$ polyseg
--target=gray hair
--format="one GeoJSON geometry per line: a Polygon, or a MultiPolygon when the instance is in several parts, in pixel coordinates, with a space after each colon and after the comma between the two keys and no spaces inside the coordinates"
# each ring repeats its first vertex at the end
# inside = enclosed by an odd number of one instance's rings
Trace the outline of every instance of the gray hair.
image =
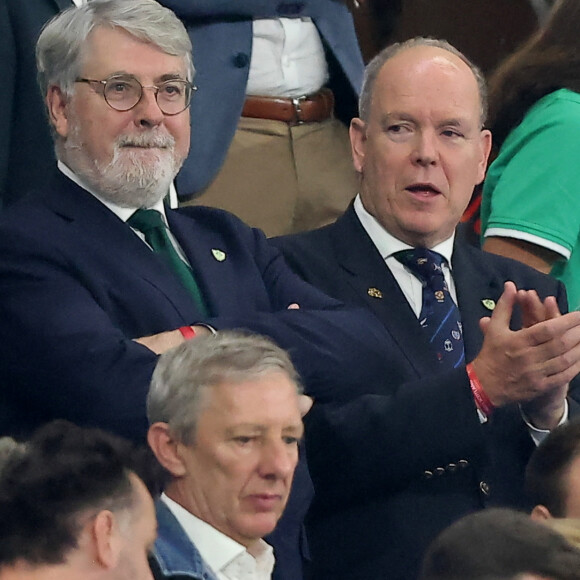
{"type": "Polygon", "coordinates": [[[448,42],[444,40],[425,37],[415,37],[404,42],[392,44],[381,51],[366,66],[362,89],[359,100],[359,114],[361,119],[368,123],[372,101],[372,95],[375,83],[381,69],[386,62],[404,50],[420,46],[428,46],[442,49],[451,53],[463,61],[472,71],[477,83],[480,101],[480,121],[482,128],[486,121],[488,109],[486,81],[481,70],[471,61],[457,49],[448,42]]]}
{"type": "Polygon", "coordinates": [[[73,6],[54,17],[44,28],[37,43],[36,52],[38,75],[38,80],[42,94],[46,95],[49,86],[56,85],[69,97],[73,94],[75,81],[80,75],[84,59],[88,56],[87,49],[87,41],[91,32],[97,27],[121,28],[142,41],[153,44],[166,53],[174,56],[183,57],[188,73],[188,80],[193,81],[194,70],[191,52],[192,48],[186,29],[174,13],[153,0],[92,0],[80,7],[73,6]]]}
{"type": "Polygon", "coordinates": [[[204,394],[208,388],[226,382],[235,384],[256,378],[270,372],[283,371],[295,385],[298,394],[302,394],[302,387],[297,373],[287,353],[266,337],[229,331],[221,331],[214,334],[187,341],[161,355],[152,377],[151,385],[147,398],[147,413],[150,424],[161,422],[167,423],[172,433],[183,443],[187,445],[194,442],[197,423],[204,401],[204,394]]]}

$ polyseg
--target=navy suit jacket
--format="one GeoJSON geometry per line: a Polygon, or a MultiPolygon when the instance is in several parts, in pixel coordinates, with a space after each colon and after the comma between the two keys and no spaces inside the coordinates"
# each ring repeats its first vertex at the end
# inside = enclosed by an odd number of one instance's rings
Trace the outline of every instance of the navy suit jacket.
{"type": "Polygon", "coordinates": [[[351,16],[343,0],[203,0],[160,0],[162,4],[172,9],[183,21],[191,37],[196,73],[195,83],[198,87],[191,104],[192,139],[189,155],[176,180],[179,197],[187,197],[202,190],[213,180],[224,161],[240,117],[245,97],[252,47],[252,23],[254,18],[289,18],[312,17],[325,46],[330,75],[329,86],[335,91],[337,116],[348,122],[357,110],[357,97],[362,81],[364,66],[351,16]]]}
{"type": "Polygon", "coordinates": [[[177,278],[142,241],[139,237],[101,202],[57,171],[48,187],[9,207],[0,217],[0,340],[3,347],[0,368],[0,430],[4,433],[24,433],[57,416],[85,425],[96,425],[140,441],[146,433],[145,397],[157,356],[132,339],[203,321],[217,328],[239,328],[267,335],[289,351],[308,390],[323,393],[338,383],[347,386],[369,378],[381,365],[379,348],[369,348],[366,339],[380,342],[384,332],[368,313],[349,310],[296,277],[259,230],[253,230],[229,213],[208,208],[189,208],[167,211],[169,225],[191,263],[212,314],[204,319],[177,278]],[[369,375],[354,368],[348,357],[361,357],[369,366],[369,375]],[[287,310],[288,304],[299,303],[301,310],[287,310]]]}
{"type": "MultiPolygon", "coordinates": [[[[168,223],[191,264],[212,314],[205,319],[177,278],[124,222],[86,191],[57,171],[44,191],[34,192],[2,213],[0,217],[0,401],[0,433],[21,436],[54,418],[64,418],[82,425],[97,426],[141,442],[147,431],[145,399],[157,355],[132,339],[203,321],[218,329],[237,328],[268,335],[289,352],[309,393],[326,397],[336,388],[350,389],[384,371],[381,342],[385,339],[384,331],[368,312],[349,310],[306,283],[290,271],[280,253],[268,243],[261,231],[252,229],[227,212],[201,207],[167,211],[168,223]],[[300,310],[287,310],[291,303],[299,303],[300,310]],[[352,361],[363,363],[359,369],[352,361]]],[[[300,532],[302,520],[312,493],[306,468],[299,465],[287,511],[271,541],[277,551],[276,578],[301,578],[300,532]]]]}
{"type": "MultiPolygon", "coordinates": [[[[534,445],[515,405],[497,409],[489,423],[480,424],[464,367],[442,373],[413,312],[382,257],[360,223],[352,207],[336,222],[319,230],[275,239],[294,271],[330,295],[352,305],[364,306],[378,317],[391,336],[391,348],[384,353],[389,370],[382,380],[360,385],[359,390],[316,404],[306,418],[306,445],[309,468],[315,486],[315,499],[306,525],[313,563],[312,579],[415,579],[423,552],[438,532],[465,513],[491,505],[527,507],[523,492],[523,471],[534,445]]],[[[487,299],[498,301],[506,280],[513,280],[519,288],[535,288],[541,297],[555,295],[563,311],[568,307],[562,284],[517,262],[486,253],[457,240],[452,259],[453,275],[462,319],[467,362],[475,358],[483,341],[478,319],[491,314],[483,302],[487,299]]],[[[516,312],[511,327],[518,328],[521,322],[516,312]]],[[[573,414],[578,407],[570,401],[573,414]]]]}
{"type": "Polygon", "coordinates": [[[54,147],[46,119],[44,102],[36,81],[35,45],[42,26],[60,11],[74,5],[72,0],[1,0],[0,5],[0,108],[2,112],[0,116],[0,206],[10,203],[21,197],[27,190],[43,184],[55,164],[54,147]]]}

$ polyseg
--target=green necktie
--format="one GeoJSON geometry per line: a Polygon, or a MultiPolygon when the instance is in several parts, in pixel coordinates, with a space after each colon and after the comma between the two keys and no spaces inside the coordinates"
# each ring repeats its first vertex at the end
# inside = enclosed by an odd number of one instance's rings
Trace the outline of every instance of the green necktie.
{"type": "Polygon", "coordinates": [[[165,262],[179,278],[184,286],[190,293],[200,311],[204,315],[208,316],[208,310],[199,287],[194,277],[192,270],[179,256],[169,237],[167,229],[162,217],[161,213],[156,210],[139,209],[127,220],[128,224],[133,228],[143,233],[146,241],[151,247],[165,262]]]}

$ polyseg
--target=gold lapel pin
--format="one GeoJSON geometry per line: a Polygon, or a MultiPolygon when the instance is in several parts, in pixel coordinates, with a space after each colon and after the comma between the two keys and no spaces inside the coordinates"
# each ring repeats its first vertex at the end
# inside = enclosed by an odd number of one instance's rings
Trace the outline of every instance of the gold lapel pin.
{"type": "Polygon", "coordinates": [[[481,301],[484,307],[489,310],[492,311],[495,309],[496,304],[494,300],[490,299],[482,299],[482,301],[481,301]]]}
{"type": "Polygon", "coordinates": [[[372,287],[367,290],[368,295],[374,298],[381,299],[383,298],[382,292],[379,289],[372,287]]]}
{"type": "Polygon", "coordinates": [[[219,262],[223,262],[226,258],[226,253],[221,250],[217,249],[212,249],[211,251],[214,258],[219,262]]]}

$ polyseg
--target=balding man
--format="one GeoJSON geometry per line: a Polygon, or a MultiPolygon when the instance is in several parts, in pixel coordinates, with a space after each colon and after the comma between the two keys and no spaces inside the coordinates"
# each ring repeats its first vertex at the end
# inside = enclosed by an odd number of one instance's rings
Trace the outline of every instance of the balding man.
{"type": "Polygon", "coordinates": [[[314,406],[306,419],[306,447],[316,493],[308,530],[316,578],[414,579],[423,550],[438,532],[465,513],[493,505],[521,506],[523,470],[536,441],[568,416],[567,385],[580,369],[580,313],[560,314],[567,308],[564,288],[555,281],[517,263],[483,253],[456,240],[455,229],[477,183],[483,180],[492,134],[485,129],[485,83],[478,69],[447,42],[419,38],[384,49],[368,66],[360,104],[360,118],[352,120],[350,132],[354,165],[360,176],[360,193],[345,214],[332,226],[278,241],[294,269],[309,281],[344,302],[367,306],[383,323],[394,343],[385,353],[390,372],[379,380],[314,406]]]}

